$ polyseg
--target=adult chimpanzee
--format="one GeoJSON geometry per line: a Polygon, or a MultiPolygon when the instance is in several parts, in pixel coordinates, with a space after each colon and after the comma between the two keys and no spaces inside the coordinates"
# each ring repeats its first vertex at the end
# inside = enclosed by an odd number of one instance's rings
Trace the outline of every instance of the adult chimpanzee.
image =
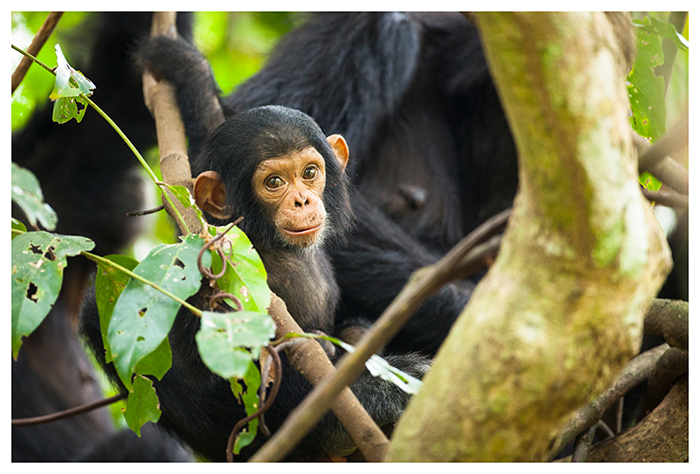
{"type": "MultiPolygon", "coordinates": [[[[268,104],[286,105],[307,112],[323,129],[344,135],[354,152],[347,169],[358,192],[350,193],[356,219],[350,240],[330,249],[342,298],[338,321],[360,314],[372,321],[378,317],[418,268],[431,264],[474,226],[509,205],[515,193],[517,177],[514,145],[484,58],[475,28],[460,14],[376,13],[325,13],[311,16],[308,22],[286,36],[271,55],[266,66],[232,94],[219,100],[227,117],[251,107],[268,104]]],[[[190,144],[190,154],[195,155],[210,132],[210,95],[218,95],[217,85],[203,56],[187,41],[156,38],[145,45],[139,56],[141,63],[159,76],[175,85],[190,144]]],[[[399,350],[414,349],[433,354],[471,295],[473,281],[451,284],[424,303],[388,347],[399,350]]]]}
{"type": "MultiPolygon", "coordinates": [[[[281,107],[261,107],[242,112],[225,121],[208,139],[192,162],[195,200],[214,222],[225,223],[240,215],[245,217],[241,225],[259,253],[266,267],[270,288],[285,300],[290,313],[304,330],[334,333],[334,316],[339,293],[325,248],[345,235],[351,221],[346,179],[344,171],[348,158],[348,147],[340,135],[326,137],[312,119],[301,112],[281,107]]],[[[163,414],[159,423],[182,438],[197,452],[213,460],[224,460],[227,440],[234,425],[245,416],[245,411],[232,394],[229,382],[211,373],[200,360],[195,340],[200,320],[184,308],[178,315],[169,336],[174,363],[162,380],[154,383],[163,414]]],[[[365,373],[350,387],[371,416],[381,425],[397,421],[408,399],[408,395],[389,383],[365,373]]],[[[327,414],[319,426],[311,433],[294,453],[294,460],[318,459],[324,452],[346,456],[356,448],[333,414],[327,414]]],[[[266,423],[273,432],[278,428],[289,413],[311,389],[309,383],[293,369],[283,356],[284,375],[277,398],[266,415],[266,423]]],[[[105,360],[97,311],[92,294],[83,307],[83,329],[99,360],[105,360]]],[[[419,378],[429,366],[429,359],[413,354],[388,355],[388,362],[419,378]]],[[[254,444],[243,450],[241,458],[245,459],[263,443],[259,435],[254,444]]]]}

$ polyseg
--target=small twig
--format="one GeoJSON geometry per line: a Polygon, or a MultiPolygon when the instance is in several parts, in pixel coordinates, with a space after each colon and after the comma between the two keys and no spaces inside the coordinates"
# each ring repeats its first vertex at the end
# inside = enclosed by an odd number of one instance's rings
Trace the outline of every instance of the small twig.
{"type": "Polygon", "coordinates": [[[128,212],[125,214],[129,217],[137,217],[156,213],[164,209],[164,205],[162,205],[155,208],[141,211],[136,211],[128,212]]]}
{"type": "Polygon", "coordinates": [[[572,456],[571,462],[585,462],[592,446],[592,443],[596,429],[595,425],[587,431],[577,436],[574,446],[574,452],[572,456]]]}
{"type": "Polygon", "coordinates": [[[233,462],[233,449],[236,437],[241,429],[249,422],[268,410],[271,406],[275,399],[279,390],[282,378],[282,367],[278,352],[271,345],[266,346],[266,348],[272,357],[275,364],[275,380],[269,397],[261,407],[254,413],[240,420],[234,427],[229,437],[226,450],[227,462],[233,462]]]}
{"type": "Polygon", "coordinates": [[[689,205],[689,199],[687,195],[683,195],[673,191],[666,191],[662,190],[657,192],[654,192],[644,188],[641,189],[644,196],[648,201],[656,203],[658,205],[674,208],[687,210],[689,205]]]}
{"type": "MultiPolygon", "coordinates": [[[[41,49],[52,33],[61,17],[64,12],[51,12],[49,14],[27,49],[27,52],[33,56],[37,56],[41,49]]],[[[12,92],[13,94],[24,78],[33,61],[25,55],[22,59],[12,75],[12,92]]]]}
{"type": "Polygon", "coordinates": [[[217,251],[222,261],[222,268],[220,274],[215,274],[209,269],[202,264],[203,255],[217,242],[223,239],[226,234],[236,225],[242,221],[244,217],[239,217],[222,232],[207,242],[205,244],[199,251],[197,259],[198,269],[202,275],[212,280],[218,280],[225,274],[226,268],[226,257],[221,248],[217,247],[217,251]]]}
{"type": "Polygon", "coordinates": [[[601,429],[609,438],[615,436],[615,433],[606,422],[601,419],[598,422],[593,428],[594,429],[601,429]]]}
{"type": "Polygon", "coordinates": [[[56,421],[86,413],[95,409],[100,408],[124,399],[127,397],[127,394],[119,394],[112,397],[83,405],[51,414],[32,418],[14,419],[12,421],[12,427],[20,427],[38,425],[56,421]]]}
{"type": "Polygon", "coordinates": [[[680,349],[671,346],[659,359],[655,365],[650,375],[643,395],[639,403],[637,411],[637,420],[641,420],[656,408],[669,392],[677,380],[684,375],[688,373],[688,351],[680,349]]]}
{"type": "Polygon", "coordinates": [[[597,424],[606,410],[622,396],[648,378],[656,362],[668,348],[668,344],[663,344],[655,348],[640,354],[628,363],[614,383],[591,403],[574,414],[571,420],[562,431],[560,436],[554,444],[547,457],[548,461],[552,461],[561,450],[581,433],[597,424]]]}
{"type": "Polygon", "coordinates": [[[687,195],[689,190],[689,180],[688,171],[681,165],[668,156],[672,153],[688,146],[688,116],[686,112],[681,119],[660,139],[650,146],[641,138],[635,139],[635,145],[641,150],[638,162],[638,169],[640,173],[647,171],[655,176],[668,186],[681,194],[687,195]]]}
{"type": "Polygon", "coordinates": [[[222,292],[212,295],[209,302],[209,306],[213,309],[219,307],[228,307],[228,305],[220,304],[218,300],[228,299],[232,301],[236,306],[235,310],[232,308],[233,311],[242,311],[243,307],[241,301],[234,294],[222,292]]]}

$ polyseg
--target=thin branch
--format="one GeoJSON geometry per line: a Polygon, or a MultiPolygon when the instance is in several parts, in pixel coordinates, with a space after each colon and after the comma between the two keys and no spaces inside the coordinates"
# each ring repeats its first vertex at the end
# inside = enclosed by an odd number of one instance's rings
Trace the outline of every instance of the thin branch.
{"type": "MultiPolygon", "coordinates": [[[[185,186],[192,192],[191,170],[187,153],[187,144],[184,125],[182,121],[173,86],[165,81],[157,81],[151,73],[146,70],[143,75],[143,91],[145,103],[154,118],[159,148],[161,173],[164,182],[173,185],[185,186]]],[[[164,202],[167,212],[175,218],[180,213],[185,221],[176,220],[183,234],[201,232],[202,226],[193,209],[184,209],[176,199],[174,205],[170,202],[164,202]]],[[[151,32],[151,36],[163,35],[173,38],[177,37],[175,22],[176,12],[154,12],[151,32]]],[[[164,197],[168,197],[169,191],[163,189],[164,197]]]]}
{"type": "Polygon", "coordinates": [[[687,195],[683,195],[676,192],[663,190],[655,192],[642,188],[642,192],[644,196],[648,201],[656,203],[658,205],[679,209],[687,210],[689,205],[689,199],[687,195]]]}
{"type": "MultiPolygon", "coordinates": [[[[33,56],[37,56],[41,49],[52,33],[61,17],[64,12],[50,12],[45,21],[33,39],[26,51],[33,56]]],[[[16,89],[22,81],[33,61],[26,56],[21,61],[12,75],[12,93],[14,93],[16,89]]]]}
{"type": "Polygon", "coordinates": [[[589,428],[589,430],[581,434],[577,437],[574,447],[574,452],[572,456],[572,462],[585,462],[591,449],[594,436],[596,430],[596,426],[589,428]]]}
{"type": "MultiPolygon", "coordinates": [[[[686,169],[672,159],[669,155],[688,146],[688,117],[687,112],[664,136],[641,153],[638,162],[638,169],[640,173],[648,171],[672,188],[682,194],[688,195],[688,173],[686,169]]],[[[637,140],[636,145],[643,150],[647,145],[641,140],[637,140]]]]}
{"type": "Polygon", "coordinates": [[[424,300],[455,278],[466,278],[468,271],[477,271],[493,258],[500,245],[501,236],[496,236],[484,243],[480,243],[503,225],[510,213],[509,209],[492,218],[466,237],[436,264],[419,270],[413,274],[408,283],[356,346],[355,352],[346,354],[337,365],[335,374],[322,380],[298,407],[292,412],[283,425],[268,442],[252,457],[250,461],[265,462],[283,459],[316,424],[338,396],[362,371],[367,360],[394,337],[424,300]]]}
{"type": "Polygon", "coordinates": [[[639,355],[628,363],[614,383],[591,403],[577,412],[563,430],[546,458],[551,461],[565,446],[576,438],[581,433],[597,424],[606,410],[612,406],[618,399],[649,377],[656,363],[669,346],[665,343],[639,355]]]}
{"type": "Polygon", "coordinates": [[[52,422],[86,413],[95,409],[100,408],[124,399],[127,397],[127,394],[119,394],[112,397],[94,402],[93,402],[52,414],[31,418],[15,419],[12,420],[12,427],[19,427],[30,426],[52,422]]]}
{"type": "Polygon", "coordinates": [[[125,214],[129,217],[138,217],[153,214],[160,211],[164,209],[164,205],[162,205],[155,208],[141,211],[136,211],[128,212],[125,214]]]}
{"type": "Polygon", "coordinates": [[[644,335],[658,335],[663,336],[665,340],[670,346],[685,350],[688,350],[689,328],[688,314],[689,308],[688,302],[676,300],[659,299],[655,299],[650,307],[644,320],[644,335]]]}
{"type": "MultiPolygon", "coordinates": [[[[335,400],[324,407],[312,407],[303,412],[301,417],[314,417],[315,421],[310,425],[309,430],[315,426],[317,420],[327,412],[329,407],[354,441],[368,462],[380,462],[389,446],[389,441],[347,386],[343,386],[335,400]]],[[[316,340],[303,338],[296,343],[286,348],[287,358],[293,367],[298,371],[315,387],[334,377],[335,369],[321,345],[316,340]]],[[[290,420],[295,416],[299,416],[299,409],[296,409],[283,425],[261,449],[249,461],[278,461],[284,459],[305,435],[297,432],[290,436],[287,427],[290,420]]],[[[268,312],[277,325],[276,337],[279,339],[288,333],[299,333],[303,332],[287,311],[285,303],[274,294],[268,312]]]]}

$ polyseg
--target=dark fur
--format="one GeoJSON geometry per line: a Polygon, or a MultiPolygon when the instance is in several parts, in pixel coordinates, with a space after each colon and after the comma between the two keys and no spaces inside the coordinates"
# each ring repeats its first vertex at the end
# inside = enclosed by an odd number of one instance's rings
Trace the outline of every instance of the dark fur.
{"type": "MultiPolygon", "coordinates": [[[[303,113],[282,107],[262,107],[246,111],[229,119],[212,134],[192,162],[193,174],[211,170],[219,172],[227,191],[227,206],[235,211],[231,221],[239,215],[245,216],[241,226],[256,247],[266,267],[270,288],[286,302],[290,313],[305,330],[332,333],[339,292],[324,244],[319,243],[307,248],[294,248],[275,239],[272,211],[253,194],[252,179],[257,165],[266,158],[277,157],[314,146],[324,158],[327,179],[323,199],[331,226],[327,241],[342,239],[348,228],[351,216],[345,177],[319,126],[303,113]]],[[[200,321],[187,310],[180,310],[169,337],[174,365],[155,386],[163,413],[159,423],[183,439],[197,452],[213,460],[224,460],[227,437],[236,422],[245,416],[244,409],[233,397],[229,383],[208,371],[199,357],[195,340],[200,321]]],[[[409,397],[395,386],[365,374],[350,387],[379,425],[396,422],[409,397]]],[[[289,459],[296,460],[316,459],[328,452],[345,456],[354,450],[354,444],[333,415],[328,414],[289,459]]],[[[309,383],[292,368],[284,357],[283,381],[277,399],[265,418],[271,430],[277,429],[290,412],[310,391],[309,383]]],[[[91,294],[85,303],[82,317],[84,330],[100,361],[104,361],[98,314],[91,294]]],[[[429,365],[428,359],[413,354],[393,355],[390,359],[411,375],[421,377],[429,365]]],[[[246,459],[264,441],[260,435],[254,445],[244,450],[239,459],[246,459]]],[[[119,381],[110,368],[114,382],[119,381]]],[[[204,302],[194,301],[201,307],[204,302]]]]}
{"type": "MultiPolygon", "coordinates": [[[[276,103],[308,112],[327,134],[343,134],[351,150],[347,172],[353,184],[354,229],[345,243],[329,248],[341,292],[341,310],[335,322],[359,316],[375,321],[417,268],[433,263],[472,228],[511,204],[517,185],[516,150],[474,28],[461,14],[345,13],[313,14],[307,23],[284,37],[262,70],[235,91],[219,100],[227,117],[252,107],[276,103]]],[[[210,95],[220,93],[201,54],[188,42],[159,38],[142,47],[139,62],[175,84],[193,155],[209,134],[210,95]]],[[[433,355],[471,295],[472,281],[451,285],[422,306],[389,348],[400,350],[412,349],[433,355]]]]}

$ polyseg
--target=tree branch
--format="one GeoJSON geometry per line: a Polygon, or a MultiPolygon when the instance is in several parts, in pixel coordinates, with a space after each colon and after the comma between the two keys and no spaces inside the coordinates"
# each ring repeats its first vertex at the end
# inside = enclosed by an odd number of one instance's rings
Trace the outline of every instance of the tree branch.
{"type": "Polygon", "coordinates": [[[581,433],[597,424],[606,410],[612,406],[617,400],[642,382],[648,379],[656,363],[668,348],[668,344],[664,344],[641,354],[629,362],[612,385],[591,403],[574,414],[571,420],[562,431],[546,459],[552,461],[565,446],[576,438],[581,433]]]}
{"type": "Polygon", "coordinates": [[[681,119],[660,139],[650,146],[646,141],[637,136],[635,138],[635,146],[641,151],[638,162],[638,169],[640,173],[647,171],[651,173],[664,183],[679,193],[687,195],[689,188],[689,180],[688,171],[681,165],[672,159],[669,155],[688,146],[688,116],[686,112],[681,119]]]}
{"type": "MultiPolygon", "coordinates": [[[[52,33],[61,17],[64,12],[51,12],[36,34],[27,50],[27,52],[33,56],[37,56],[39,52],[52,33]]],[[[12,75],[12,93],[14,93],[16,89],[22,81],[32,63],[32,60],[25,56],[22,59],[12,75]]]]}
{"type": "MultiPolygon", "coordinates": [[[[379,462],[383,457],[390,442],[346,385],[330,407],[335,415],[348,432],[368,462],[379,462]]],[[[289,361],[315,388],[323,379],[334,376],[335,369],[318,341],[301,337],[297,343],[285,349],[289,361]]],[[[263,462],[280,461],[293,450],[305,435],[297,431],[293,431],[290,436],[275,435],[255,454],[251,461],[263,462]]],[[[278,297],[273,294],[269,313],[277,325],[276,338],[282,338],[288,333],[299,333],[303,332],[287,311],[285,303],[278,297]]],[[[315,405],[303,413],[303,417],[322,417],[329,409],[315,405]]],[[[283,430],[286,423],[277,433],[283,430]]]]}
{"type": "Polygon", "coordinates": [[[337,364],[335,375],[322,379],[313,391],[290,415],[282,427],[278,430],[270,441],[255,454],[251,461],[269,461],[281,459],[313,428],[327,410],[337,402],[336,398],[364,369],[364,363],[375,353],[392,339],[426,298],[457,277],[464,278],[469,276],[465,268],[473,272],[478,271],[494,258],[500,244],[500,236],[493,237],[485,243],[480,243],[504,224],[510,213],[509,209],[492,218],[466,237],[435,265],[418,270],[395,299],[358,343],[355,352],[346,354],[337,364]]]}
{"type": "MultiPolygon", "coordinates": [[[[149,71],[145,71],[143,75],[143,90],[145,102],[155,121],[159,148],[161,175],[166,184],[185,186],[192,192],[192,183],[184,125],[182,121],[173,86],[165,81],[157,81],[149,71]]],[[[193,209],[185,210],[177,199],[172,199],[179,211],[185,220],[186,226],[179,220],[168,202],[164,198],[163,203],[167,212],[174,217],[183,234],[192,233],[199,233],[202,229],[193,209]]],[[[175,25],[176,12],[154,12],[153,17],[151,36],[162,35],[172,37],[178,36],[175,25]]],[[[170,192],[163,188],[164,193],[170,192]]]]}

